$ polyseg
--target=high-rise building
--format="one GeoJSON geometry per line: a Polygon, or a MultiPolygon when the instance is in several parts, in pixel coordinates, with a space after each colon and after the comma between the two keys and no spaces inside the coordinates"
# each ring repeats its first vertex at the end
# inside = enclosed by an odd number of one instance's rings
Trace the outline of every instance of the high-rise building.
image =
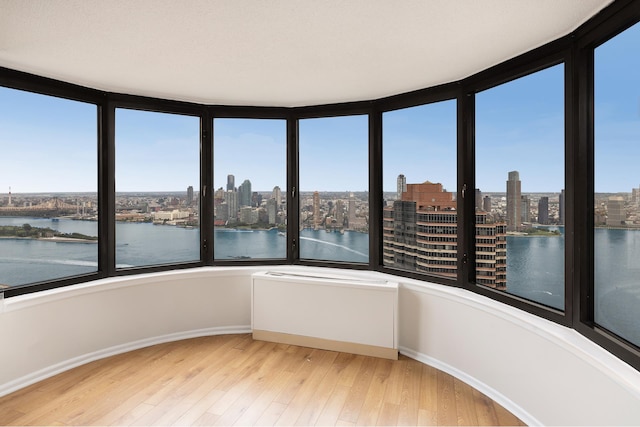
{"type": "Polygon", "coordinates": [[[350,196],[348,202],[348,217],[349,227],[352,229],[356,227],[357,220],[356,219],[356,202],[355,197],[353,193],[350,193],[350,196]]]}
{"type": "Polygon", "coordinates": [[[262,203],[262,194],[261,194],[257,192],[253,192],[251,198],[251,206],[256,207],[260,207],[262,203]]]}
{"type": "Polygon", "coordinates": [[[238,193],[234,191],[227,191],[225,194],[225,202],[228,208],[228,213],[227,217],[230,222],[235,222],[238,216],[238,193]]]}
{"type": "Polygon", "coordinates": [[[415,201],[417,204],[417,209],[420,210],[426,209],[443,210],[451,208],[456,209],[456,200],[455,202],[453,192],[445,192],[441,183],[432,183],[427,181],[420,184],[407,184],[407,189],[402,195],[402,200],[415,201]]]}
{"type": "Polygon", "coordinates": [[[337,225],[340,229],[344,227],[344,204],[343,200],[339,199],[335,201],[335,217],[337,225]]]}
{"type": "Polygon", "coordinates": [[[617,226],[624,225],[626,220],[626,212],[624,206],[624,198],[619,196],[610,196],[607,202],[607,215],[606,226],[617,226]]]}
{"type": "Polygon", "coordinates": [[[317,230],[321,224],[320,211],[320,198],[319,193],[320,192],[316,191],[313,194],[313,227],[317,230]]]}
{"type": "Polygon", "coordinates": [[[506,183],[507,204],[506,211],[507,209],[506,215],[507,231],[519,231],[521,228],[521,183],[518,171],[512,171],[508,173],[508,179],[506,183]]]}
{"type": "Polygon", "coordinates": [[[531,221],[530,216],[530,211],[531,207],[530,204],[531,200],[530,200],[529,196],[523,195],[521,197],[521,222],[523,223],[527,223],[531,221]]]}
{"type": "Polygon", "coordinates": [[[403,174],[399,174],[397,178],[397,200],[401,200],[402,193],[406,191],[406,178],[403,174]]]}
{"type": "Polygon", "coordinates": [[[271,224],[276,224],[277,222],[277,202],[275,198],[272,198],[267,200],[267,207],[268,223],[271,224]]]}
{"type": "Polygon", "coordinates": [[[227,177],[227,183],[226,190],[229,191],[234,191],[235,189],[235,179],[234,175],[230,174],[227,177]]]}
{"type": "Polygon", "coordinates": [[[275,186],[273,189],[272,194],[272,198],[276,200],[276,209],[279,209],[282,204],[282,194],[281,190],[279,186],[275,186]]]}
{"type": "Polygon", "coordinates": [[[538,224],[549,224],[549,198],[546,196],[544,196],[539,198],[538,205],[538,224]]]}
{"type": "MultiPolygon", "coordinates": [[[[444,191],[441,184],[427,182],[420,184],[407,184],[407,192],[402,194],[402,200],[395,201],[393,205],[385,207],[383,211],[383,260],[385,265],[451,278],[457,278],[457,220],[456,203],[452,193],[444,191]]],[[[506,226],[504,222],[492,223],[487,212],[476,212],[476,282],[500,290],[506,289],[506,226]]]]}
{"type": "Polygon", "coordinates": [[[191,206],[193,204],[194,194],[193,186],[189,186],[187,189],[187,197],[186,202],[188,206],[191,206]]]}
{"type": "Polygon", "coordinates": [[[245,180],[238,189],[238,199],[239,206],[251,206],[252,202],[251,198],[252,198],[251,182],[249,180],[245,180]]]}
{"type": "Polygon", "coordinates": [[[489,213],[491,212],[491,207],[492,201],[490,196],[485,196],[483,199],[483,211],[489,213]]]}
{"type": "Polygon", "coordinates": [[[564,223],[565,225],[565,191],[566,190],[562,189],[559,195],[559,224],[563,225],[564,223]]]}

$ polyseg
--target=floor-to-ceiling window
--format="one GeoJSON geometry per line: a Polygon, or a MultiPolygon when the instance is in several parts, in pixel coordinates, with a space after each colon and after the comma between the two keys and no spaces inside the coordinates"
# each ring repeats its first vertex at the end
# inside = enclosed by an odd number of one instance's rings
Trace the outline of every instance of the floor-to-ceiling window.
{"type": "Polygon", "coordinates": [[[594,227],[593,231],[594,247],[594,315],[596,323],[635,345],[640,346],[640,257],[640,176],[637,171],[640,157],[640,22],[596,48],[594,60],[595,151],[594,158],[594,227]]]}
{"type": "Polygon", "coordinates": [[[214,163],[213,167],[214,179],[214,259],[219,260],[283,259],[287,257],[286,243],[287,208],[286,173],[287,169],[286,146],[286,121],[279,119],[260,119],[216,118],[213,125],[214,131],[214,163]]]}
{"type": "Polygon", "coordinates": [[[97,106],[92,104],[18,90],[0,87],[0,285],[9,286],[28,284],[98,271],[98,201],[97,197],[98,179],[97,106]]]}
{"type": "Polygon", "coordinates": [[[354,263],[369,263],[369,211],[368,116],[364,115],[303,119],[299,121],[299,141],[300,259],[344,261],[354,263]]]}
{"type": "Polygon", "coordinates": [[[383,209],[383,266],[452,279],[457,278],[457,215],[456,176],[457,172],[456,121],[456,100],[448,100],[383,113],[383,209]]]}
{"type": "Polygon", "coordinates": [[[565,115],[564,64],[559,64],[480,92],[476,95],[475,146],[476,188],[476,283],[501,290],[556,309],[564,309],[565,295],[564,234],[565,216],[565,115]]]}
{"type": "Polygon", "coordinates": [[[200,208],[199,204],[200,172],[200,118],[192,116],[117,108],[115,120],[115,150],[116,204],[115,215],[116,225],[115,260],[117,268],[121,268],[167,264],[200,260],[200,208]]]}

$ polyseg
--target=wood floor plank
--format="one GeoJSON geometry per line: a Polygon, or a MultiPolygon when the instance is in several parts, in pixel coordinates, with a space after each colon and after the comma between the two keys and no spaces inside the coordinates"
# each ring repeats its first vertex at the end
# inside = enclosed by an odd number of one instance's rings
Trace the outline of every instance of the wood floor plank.
{"type": "Polygon", "coordinates": [[[421,390],[419,402],[418,423],[421,425],[438,425],[438,396],[439,392],[438,385],[438,370],[430,366],[422,364],[421,369],[422,373],[421,377],[420,390],[421,390]]]}
{"type": "Polygon", "coordinates": [[[204,337],[153,346],[87,364],[0,398],[0,425],[303,425],[522,425],[519,419],[478,391],[438,370],[403,356],[397,361],[252,340],[250,333],[224,336],[204,337]]]}
{"type": "Polygon", "coordinates": [[[345,421],[349,423],[356,423],[365,400],[367,391],[372,380],[377,359],[366,357],[363,360],[352,387],[339,417],[339,421],[345,421]]]}
{"type": "Polygon", "coordinates": [[[437,375],[438,402],[437,417],[437,425],[445,425],[450,426],[457,425],[457,411],[454,386],[454,379],[455,378],[438,370],[437,375]]]}
{"type": "Polygon", "coordinates": [[[458,421],[457,422],[458,426],[474,426],[478,425],[478,419],[475,407],[475,402],[473,394],[473,389],[467,384],[457,379],[454,379],[454,389],[456,404],[458,421]]]}
{"type": "Polygon", "coordinates": [[[358,425],[362,425],[367,426],[376,424],[381,409],[383,405],[386,389],[391,372],[393,362],[386,359],[377,359],[376,366],[372,379],[366,392],[366,395],[356,423],[358,425]]]}
{"type": "Polygon", "coordinates": [[[478,419],[478,423],[481,425],[499,425],[499,423],[493,402],[492,400],[482,393],[474,389],[473,394],[475,404],[474,405],[476,411],[476,415],[478,419]]]}
{"type": "Polygon", "coordinates": [[[295,394],[276,423],[276,425],[309,425],[312,419],[317,418],[319,411],[315,412],[316,407],[311,413],[306,414],[310,420],[300,419],[303,412],[314,398],[319,386],[325,377],[338,353],[330,351],[314,351],[308,359],[304,367],[298,373],[306,373],[295,394]]]}
{"type": "Polygon", "coordinates": [[[418,425],[418,411],[419,407],[421,390],[420,386],[422,375],[422,364],[416,361],[408,359],[404,369],[400,402],[399,405],[399,411],[397,424],[402,425],[418,425]]]}
{"type": "Polygon", "coordinates": [[[335,386],[329,398],[326,402],[316,421],[315,425],[323,426],[336,424],[339,418],[340,414],[350,392],[351,387],[339,384],[339,381],[335,386]]]}

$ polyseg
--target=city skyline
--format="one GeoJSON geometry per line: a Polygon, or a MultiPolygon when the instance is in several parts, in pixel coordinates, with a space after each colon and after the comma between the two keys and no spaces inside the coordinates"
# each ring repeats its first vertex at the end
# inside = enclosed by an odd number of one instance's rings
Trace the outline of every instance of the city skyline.
{"type": "MultiPolygon", "coordinates": [[[[560,64],[525,77],[478,93],[476,97],[476,187],[485,192],[503,192],[506,171],[520,170],[523,193],[559,191],[564,187],[564,65],[560,64]],[[496,158],[502,159],[497,168],[496,158]]],[[[10,188],[15,193],[90,192],[97,189],[97,109],[95,105],[0,87],[0,147],[4,161],[0,173],[0,195],[10,188]]],[[[599,193],[625,192],[638,186],[640,176],[633,175],[640,152],[640,94],[637,74],[620,71],[640,69],[640,56],[621,53],[632,52],[640,39],[640,25],[635,25],[595,50],[595,100],[596,128],[595,191],[599,193]]],[[[116,191],[180,191],[190,185],[199,188],[199,117],[116,109],[116,191]]],[[[455,100],[383,113],[383,191],[395,192],[397,175],[404,172],[409,182],[439,181],[449,191],[457,190],[456,175],[455,100]],[[416,148],[422,155],[418,158],[392,148],[396,142],[401,145],[416,148]]],[[[368,116],[346,116],[321,119],[300,119],[300,191],[368,191],[368,116]]],[[[227,174],[251,180],[255,188],[266,190],[276,185],[286,189],[286,121],[267,119],[214,119],[214,186],[225,187],[227,174]]]]}

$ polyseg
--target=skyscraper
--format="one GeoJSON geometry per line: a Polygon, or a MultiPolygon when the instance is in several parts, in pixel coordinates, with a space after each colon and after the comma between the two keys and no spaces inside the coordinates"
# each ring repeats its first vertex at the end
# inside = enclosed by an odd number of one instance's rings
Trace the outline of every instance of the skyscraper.
{"type": "Polygon", "coordinates": [[[607,217],[606,226],[617,226],[624,225],[626,218],[626,213],[624,207],[624,198],[619,196],[610,196],[607,202],[607,217]]]}
{"type": "Polygon", "coordinates": [[[406,178],[403,174],[399,174],[397,178],[397,200],[401,200],[402,198],[402,193],[406,191],[406,178]]]}
{"type": "Polygon", "coordinates": [[[238,212],[238,193],[234,191],[227,191],[225,194],[225,202],[228,208],[228,217],[229,221],[234,222],[236,221],[238,212]]]}
{"type": "Polygon", "coordinates": [[[251,206],[252,196],[251,183],[249,180],[245,180],[240,186],[238,190],[239,206],[251,206]]]}
{"type": "Polygon", "coordinates": [[[227,183],[226,190],[229,191],[234,191],[235,187],[235,179],[234,175],[230,174],[227,177],[227,183]]]}
{"type": "Polygon", "coordinates": [[[546,196],[544,196],[539,198],[538,205],[538,224],[549,224],[549,198],[546,196]]]}
{"type": "Polygon", "coordinates": [[[194,194],[193,186],[189,186],[187,189],[187,198],[186,202],[188,206],[191,206],[193,204],[194,194]]]}
{"type": "Polygon", "coordinates": [[[521,183],[518,171],[512,171],[508,173],[508,180],[506,181],[507,207],[506,217],[507,231],[517,231],[521,229],[521,183]]]}
{"type": "Polygon", "coordinates": [[[275,186],[273,189],[272,194],[272,198],[275,199],[276,203],[276,209],[279,209],[282,203],[282,194],[281,190],[279,186],[275,186]]]}
{"type": "MultiPolygon", "coordinates": [[[[420,184],[407,184],[407,190],[400,201],[395,201],[392,206],[385,207],[383,211],[383,264],[408,270],[428,273],[453,279],[457,278],[457,206],[453,193],[445,191],[439,183],[427,182],[420,184]]],[[[492,222],[487,212],[476,212],[476,283],[502,290],[506,289],[506,224],[502,222],[492,222]]]]}
{"type": "Polygon", "coordinates": [[[356,204],[355,197],[353,193],[350,193],[350,196],[348,202],[348,216],[349,226],[352,230],[356,225],[356,204]]]}
{"type": "Polygon", "coordinates": [[[529,222],[531,221],[530,216],[530,204],[531,200],[528,196],[522,195],[521,198],[521,204],[522,202],[521,211],[521,222],[524,223],[529,222]]]}
{"type": "Polygon", "coordinates": [[[344,204],[343,200],[339,199],[335,201],[335,216],[338,227],[343,228],[344,226],[344,204]]]}
{"type": "Polygon", "coordinates": [[[491,211],[491,207],[492,201],[490,196],[485,196],[483,199],[483,211],[490,213],[491,211]]]}

